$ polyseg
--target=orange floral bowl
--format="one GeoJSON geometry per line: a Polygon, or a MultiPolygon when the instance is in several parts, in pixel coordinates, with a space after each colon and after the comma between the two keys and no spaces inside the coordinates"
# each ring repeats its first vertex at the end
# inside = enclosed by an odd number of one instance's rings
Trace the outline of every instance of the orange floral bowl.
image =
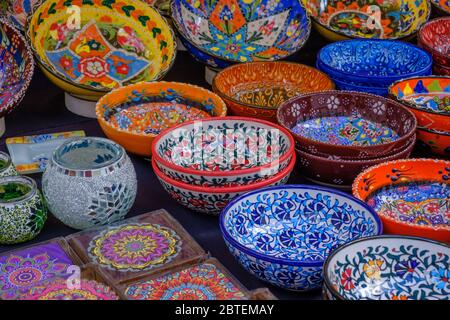
{"type": "Polygon", "coordinates": [[[276,114],[278,106],[287,100],[303,93],[331,90],[334,90],[334,85],[327,75],[314,68],[300,64],[288,62],[254,62],[231,66],[219,72],[213,81],[213,89],[226,103],[231,113],[237,116],[247,116],[266,120],[276,122],[276,114]]]}
{"type": "Polygon", "coordinates": [[[227,112],[226,104],[215,94],[208,90],[192,85],[173,82],[143,82],[116,89],[102,97],[96,105],[96,115],[99,123],[106,136],[120,144],[129,152],[144,156],[150,156],[152,143],[155,137],[163,130],[186,121],[204,119],[202,118],[225,116],[227,112]]]}
{"type": "Polygon", "coordinates": [[[363,172],[355,179],[352,189],[355,197],[364,201],[374,208],[382,220],[385,233],[425,237],[444,242],[450,243],[450,161],[427,159],[409,159],[386,162],[370,168],[363,172]]]}
{"type": "Polygon", "coordinates": [[[431,3],[438,13],[445,15],[450,15],[450,1],[448,0],[430,0],[431,3]]]}
{"type": "Polygon", "coordinates": [[[156,9],[139,0],[109,0],[105,1],[97,0],[86,1],[82,0],[45,0],[27,21],[27,36],[39,66],[46,76],[55,84],[76,98],[88,101],[97,101],[101,96],[115,88],[144,81],[153,81],[162,78],[170,69],[174,61],[176,53],[176,45],[172,29],[156,9]]]}

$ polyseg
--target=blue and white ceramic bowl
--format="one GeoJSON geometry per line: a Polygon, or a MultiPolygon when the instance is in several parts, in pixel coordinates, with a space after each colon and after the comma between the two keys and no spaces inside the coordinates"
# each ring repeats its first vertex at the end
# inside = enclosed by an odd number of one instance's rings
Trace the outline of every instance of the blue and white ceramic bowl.
{"type": "Polygon", "coordinates": [[[319,288],[323,282],[322,271],[324,262],[330,252],[337,247],[355,239],[381,234],[382,225],[378,216],[368,205],[345,193],[326,188],[302,185],[289,185],[278,187],[271,187],[248,193],[233,200],[222,212],[220,219],[220,226],[225,241],[230,251],[246,270],[262,280],[286,289],[304,291],[319,288]]]}
{"type": "Polygon", "coordinates": [[[198,60],[215,69],[224,67],[234,62],[248,62],[260,60],[278,60],[293,54],[302,48],[309,36],[311,28],[311,23],[304,7],[300,0],[260,0],[256,1],[242,0],[227,0],[205,1],[173,0],[171,8],[173,22],[180,35],[181,40],[189,52],[198,60]]]}

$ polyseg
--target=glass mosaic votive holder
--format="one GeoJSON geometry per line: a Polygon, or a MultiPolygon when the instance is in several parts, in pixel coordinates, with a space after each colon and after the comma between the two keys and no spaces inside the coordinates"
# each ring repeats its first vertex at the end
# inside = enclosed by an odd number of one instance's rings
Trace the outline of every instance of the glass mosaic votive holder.
{"type": "Polygon", "coordinates": [[[13,176],[19,175],[18,174],[14,165],[13,165],[10,157],[7,153],[3,152],[0,151],[0,177],[13,176]]]}

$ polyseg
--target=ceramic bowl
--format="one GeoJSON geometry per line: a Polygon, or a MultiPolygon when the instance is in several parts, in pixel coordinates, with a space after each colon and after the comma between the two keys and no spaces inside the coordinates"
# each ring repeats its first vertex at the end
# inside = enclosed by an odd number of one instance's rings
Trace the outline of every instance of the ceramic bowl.
{"type": "Polygon", "coordinates": [[[16,28],[24,32],[28,17],[34,12],[35,8],[41,4],[43,0],[3,0],[6,6],[5,11],[5,15],[16,28]]]}
{"type": "Polygon", "coordinates": [[[331,78],[364,86],[371,86],[376,85],[382,87],[388,87],[392,82],[409,77],[426,75],[430,75],[432,70],[432,58],[427,52],[411,44],[399,41],[379,40],[363,40],[359,39],[336,42],[328,45],[322,48],[317,55],[317,64],[318,68],[328,74],[331,78]]]}
{"type": "Polygon", "coordinates": [[[247,116],[266,120],[276,122],[276,112],[279,105],[289,99],[303,93],[330,90],[334,90],[334,84],[325,74],[315,69],[305,65],[287,62],[255,62],[251,63],[239,64],[231,66],[217,74],[213,81],[213,89],[226,103],[232,114],[238,116],[247,116]]]}
{"type": "Polygon", "coordinates": [[[355,239],[381,234],[382,226],[378,216],[369,206],[347,194],[332,189],[302,185],[289,185],[262,189],[247,193],[233,200],[222,212],[220,219],[220,228],[226,244],[231,252],[244,268],[257,277],[274,285],[287,289],[304,291],[319,288],[323,282],[322,271],[325,259],[334,248],[355,239]]]}
{"type": "Polygon", "coordinates": [[[13,165],[10,157],[7,153],[3,152],[0,151],[0,177],[14,176],[18,175],[14,165],[13,165]]]}
{"type": "Polygon", "coordinates": [[[436,63],[433,66],[433,73],[437,75],[446,76],[450,76],[450,67],[443,66],[436,63]]]}
{"type": "Polygon", "coordinates": [[[435,19],[430,21],[421,28],[418,34],[418,44],[432,55],[434,63],[450,69],[450,37],[449,33],[450,27],[450,17],[442,17],[444,18],[435,19]]]}
{"type": "Polygon", "coordinates": [[[371,166],[392,160],[408,158],[413,150],[415,142],[415,136],[413,136],[406,148],[392,155],[382,157],[367,159],[353,160],[343,159],[337,156],[325,155],[318,156],[301,150],[296,150],[299,161],[299,166],[305,178],[318,184],[346,190],[351,188],[351,186],[355,178],[363,171],[371,166]]]}
{"type": "Polygon", "coordinates": [[[329,255],[324,267],[324,277],[326,286],[334,298],[340,300],[450,300],[449,270],[450,256],[450,247],[445,244],[425,239],[412,237],[384,235],[370,238],[360,239],[339,247],[329,255]]]}
{"type": "Polygon", "coordinates": [[[429,152],[446,157],[450,157],[450,132],[444,131],[439,131],[431,129],[418,128],[416,132],[417,132],[417,141],[418,147],[422,149],[425,152],[429,152]]]}
{"type": "Polygon", "coordinates": [[[371,94],[346,91],[328,91],[317,93],[310,93],[291,99],[279,107],[277,117],[279,123],[290,131],[299,144],[299,148],[311,154],[325,154],[339,156],[349,156],[360,159],[376,156],[380,157],[397,151],[404,150],[416,130],[416,120],[413,114],[401,104],[395,101],[371,94]]]}
{"type": "Polygon", "coordinates": [[[334,1],[312,0],[303,0],[308,12],[313,20],[313,26],[326,38],[333,41],[350,38],[398,39],[412,36],[428,19],[430,14],[431,9],[428,1],[422,0],[417,1],[413,0],[399,1],[401,0],[387,1],[334,1]]]}
{"type": "Polygon", "coordinates": [[[212,186],[221,186],[249,184],[272,176],[289,165],[294,154],[294,140],[286,129],[267,121],[241,117],[221,117],[189,122],[169,129],[160,134],[154,141],[152,148],[152,153],[158,168],[171,178],[193,185],[212,186]]]}
{"type": "Polygon", "coordinates": [[[161,171],[159,169],[153,157],[152,163],[153,169],[163,187],[170,195],[170,196],[180,204],[194,211],[216,215],[234,198],[244,193],[260,189],[268,186],[285,184],[288,180],[296,162],[296,158],[294,153],[288,166],[272,176],[264,180],[239,186],[223,187],[206,187],[193,185],[170,178],[161,171]]]}
{"type": "Polygon", "coordinates": [[[450,132],[450,77],[417,77],[398,81],[389,87],[389,96],[393,99],[395,99],[403,104],[413,112],[417,119],[417,124],[418,128],[422,128],[438,130],[450,132]]]}
{"type": "Polygon", "coordinates": [[[4,19],[0,18],[0,118],[2,118],[16,108],[22,100],[27,90],[32,78],[34,70],[34,62],[32,52],[25,39],[17,29],[16,29],[4,19]]]}
{"type": "Polygon", "coordinates": [[[361,92],[373,94],[381,96],[387,96],[388,94],[388,88],[384,86],[364,86],[353,83],[345,82],[341,80],[335,79],[337,78],[332,78],[332,80],[335,84],[338,90],[349,91],[361,92]]]}
{"type": "MultiPolygon", "coordinates": [[[[248,62],[260,60],[278,60],[293,54],[302,48],[309,36],[311,27],[309,18],[300,0],[258,0],[257,2],[245,0],[192,1],[186,0],[173,0],[172,5],[172,19],[176,28],[181,35],[181,39],[189,42],[196,49],[189,52],[199,60],[216,69],[218,64],[209,62],[219,59],[221,66],[236,62],[248,62]]],[[[188,50],[192,49],[188,46],[188,50]]]]}
{"type": "Polygon", "coordinates": [[[194,85],[172,82],[151,82],[130,85],[114,90],[101,98],[96,106],[96,115],[100,125],[107,137],[122,145],[127,151],[144,156],[151,156],[151,146],[154,139],[161,131],[177,124],[192,120],[196,120],[213,116],[225,116],[227,111],[225,104],[218,96],[207,90],[194,85]]]}
{"type": "Polygon", "coordinates": [[[450,2],[447,0],[430,0],[431,3],[438,13],[440,13],[444,15],[450,15],[450,2]]]}
{"type": "Polygon", "coordinates": [[[167,73],[175,60],[176,46],[172,30],[156,9],[138,0],[127,0],[127,3],[112,0],[107,2],[91,1],[76,1],[77,7],[72,7],[74,1],[45,0],[29,20],[27,34],[39,66],[47,77],[56,85],[77,98],[90,101],[96,101],[103,95],[114,88],[143,81],[151,81],[159,79],[167,73]]]}
{"type": "Polygon", "coordinates": [[[450,161],[426,159],[410,159],[387,162],[370,168],[360,174],[355,180],[353,187],[353,195],[367,203],[376,211],[382,220],[385,232],[393,234],[411,235],[430,238],[450,243],[450,223],[449,210],[450,188],[450,161]]]}

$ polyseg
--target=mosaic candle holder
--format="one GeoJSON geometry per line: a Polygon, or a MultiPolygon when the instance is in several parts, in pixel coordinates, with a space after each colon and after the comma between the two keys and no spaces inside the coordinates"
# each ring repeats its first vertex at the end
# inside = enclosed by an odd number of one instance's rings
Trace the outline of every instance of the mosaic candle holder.
{"type": "Polygon", "coordinates": [[[68,141],[61,145],[54,153],[43,175],[43,193],[48,203],[50,211],[65,224],[76,229],[85,229],[93,226],[108,224],[123,219],[133,205],[137,191],[137,185],[136,174],[132,163],[125,151],[121,146],[107,139],[91,137],[89,138],[79,138],[68,141]]]}
{"type": "Polygon", "coordinates": [[[13,244],[28,241],[32,239],[39,234],[43,227],[47,217],[47,208],[39,191],[34,180],[25,176],[11,176],[0,178],[0,244],[13,244]]]}
{"type": "Polygon", "coordinates": [[[18,175],[14,165],[13,165],[10,157],[7,153],[1,152],[0,153],[0,177],[14,176],[18,175]]]}

